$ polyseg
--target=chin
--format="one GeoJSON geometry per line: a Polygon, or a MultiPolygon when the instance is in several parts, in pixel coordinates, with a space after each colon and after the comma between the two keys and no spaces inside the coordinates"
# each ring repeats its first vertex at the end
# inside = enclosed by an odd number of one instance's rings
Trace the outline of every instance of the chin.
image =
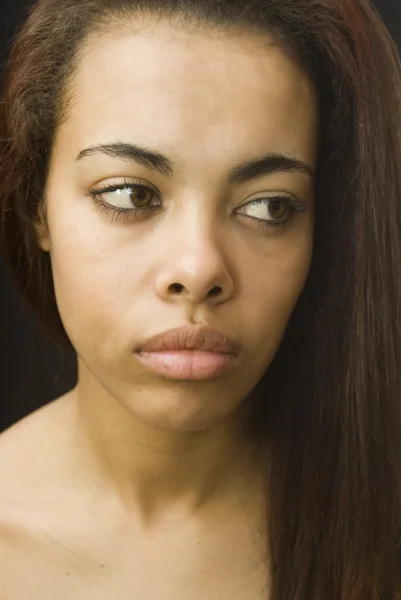
{"type": "Polygon", "coordinates": [[[197,394],[195,390],[183,392],[165,390],[158,393],[150,394],[140,393],[140,400],[126,406],[130,413],[139,421],[151,427],[170,431],[185,432],[204,431],[216,427],[232,415],[238,407],[232,397],[219,397],[218,393],[197,394]]]}

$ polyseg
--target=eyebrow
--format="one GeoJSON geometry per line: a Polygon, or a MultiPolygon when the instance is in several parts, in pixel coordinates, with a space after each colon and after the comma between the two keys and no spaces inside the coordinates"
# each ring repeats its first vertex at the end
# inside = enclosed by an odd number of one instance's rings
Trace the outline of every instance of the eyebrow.
{"type": "MultiPolygon", "coordinates": [[[[96,145],[83,150],[77,155],[77,160],[98,154],[104,154],[111,157],[137,163],[170,178],[174,176],[174,162],[165,155],[158,151],[130,143],[116,142],[118,143],[96,145]]],[[[314,178],[314,169],[308,164],[289,156],[278,153],[269,153],[246,161],[242,161],[233,166],[228,175],[227,180],[228,184],[244,183],[262,176],[279,172],[297,171],[305,173],[314,178]]]]}

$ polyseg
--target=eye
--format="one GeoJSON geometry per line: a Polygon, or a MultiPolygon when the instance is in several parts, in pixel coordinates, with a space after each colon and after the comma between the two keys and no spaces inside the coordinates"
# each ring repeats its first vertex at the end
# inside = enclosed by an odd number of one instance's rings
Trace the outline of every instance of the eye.
{"type": "Polygon", "coordinates": [[[93,200],[96,209],[109,216],[113,220],[125,222],[129,219],[135,219],[150,213],[161,207],[161,202],[153,188],[143,184],[126,182],[119,184],[108,184],[99,189],[94,189],[89,190],[89,195],[93,200]]]}
{"type": "Polygon", "coordinates": [[[125,182],[120,184],[108,184],[102,188],[97,190],[94,189],[90,190],[90,194],[110,205],[123,210],[145,210],[154,206],[156,193],[153,189],[143,184],[138,184],[125,182]]]}
{"type": "Polygon", "coordinates": [[[236,213],[258,222],[258,226],[265,227],[276,227],[286,225],[294,216],[296,212],[302,212],[306,210],[305,204],[296,198],[291,196],[283,195],[279,196],[260,198],[249,202],[241,206],[236,213]]]}

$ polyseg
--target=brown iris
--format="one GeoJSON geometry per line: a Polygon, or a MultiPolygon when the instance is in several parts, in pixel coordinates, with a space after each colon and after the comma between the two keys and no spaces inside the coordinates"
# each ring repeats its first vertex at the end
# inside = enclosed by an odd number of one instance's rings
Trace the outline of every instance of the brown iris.
{"type": "Polygon", "coordinates": [[[282,219],[285,215],[287,210],[288,210],[288,205],[282,200],[272,200],[269,204],[270,210],[273,217],[278,219],[278,220],[282,219]],[[280,208],[282,209],[280,212],[280,208]]]}
{"type": "Polygon", "coordinates": [[[130,196],[131,200],[133,204],[136,208],[146,208],[151,205],[154,194],[153,192],[145,187],[136,187],[130,196]]]}

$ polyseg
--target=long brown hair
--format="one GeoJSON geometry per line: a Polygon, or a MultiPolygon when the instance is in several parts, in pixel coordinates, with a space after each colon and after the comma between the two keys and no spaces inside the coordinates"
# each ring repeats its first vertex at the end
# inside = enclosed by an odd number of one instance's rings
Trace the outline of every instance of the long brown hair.
{"type": "Polygon", "coordinates": [[[401,493],[401,66],[396,44],[369,0],[102,0],[38,0],[14,41],[6,68],[0,106],[0,228],[2,247],[24,294],[55,339],[70,345],[57,311],[48,255],[38,248],[34,225],[43,196],[51,148],[58,125],[68,116],[69,87],[82,45],[90,31],[106,29],[134,15],[173,20],[178,26],[225,32],[248,31],[272,36],[305,66],[319,90],[321,119],[319,162],[316,185],[316,218],[314,255],[310,274],[274,360],[256,390],[252,436],[268,440],[271,467],[266,476],[269,497],[272,600],[379,600],[401,599],[401,493]]]}

